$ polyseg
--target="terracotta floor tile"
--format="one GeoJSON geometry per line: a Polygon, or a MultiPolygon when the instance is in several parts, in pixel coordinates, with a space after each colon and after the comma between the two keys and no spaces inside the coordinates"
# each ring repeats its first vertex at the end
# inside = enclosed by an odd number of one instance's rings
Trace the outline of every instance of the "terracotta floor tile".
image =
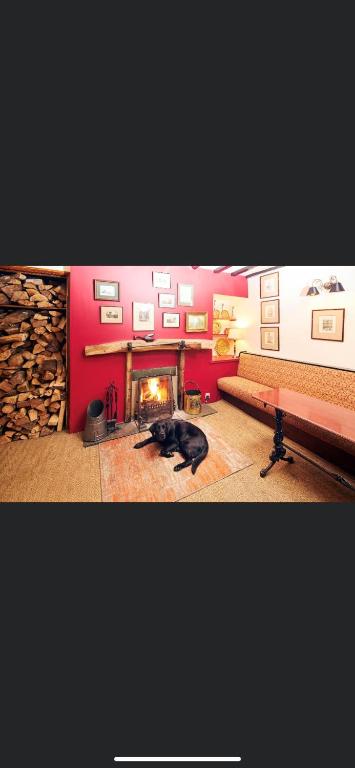
{"type": "Polygon", "coordinates": [[[225,441],[217,429],[206,419],[197,420],[193,422],[204,431],[208,439],[210,448],[208,457],[199,467],[195,476],[192,475],[191,467],[176,474],[173,467],[182,460],[178,453],[170,460],[160,457],[160,446],[154,444],[139,450],[134,450],[134,445],[150,435],[148,434],[130,436],[122,440],[105,443],[100,446],[100,455],[102,490],[103,502],[144,502],[167,503],[178,501],[218,481],[252,465],[252,461],[225,441]]]}

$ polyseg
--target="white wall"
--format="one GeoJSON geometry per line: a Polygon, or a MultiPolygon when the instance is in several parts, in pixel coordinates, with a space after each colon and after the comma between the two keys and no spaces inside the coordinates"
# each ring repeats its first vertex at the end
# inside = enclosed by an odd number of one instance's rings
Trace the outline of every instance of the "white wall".
{"type": "Polygon", "coordinates": [[[243,348],[248,351],[265,355],[355,370],[355,266],[291,266],[280,269],[280,352],[273,352],[262,350],[260,344],[261,311],[260,288],[260,277],[249,278],[249,297],[242,322],[246,326],[243,332],[243,348]],[[312,309],[345,308],[345,337],[343,343],[328,341],[311,340],[312,309]],[[323,294],[313,298],[305,295],[305,288],[310,286],[317,277],[326,283],[331,275],[336,275],[345,288],[345,293],[323,294]]]}

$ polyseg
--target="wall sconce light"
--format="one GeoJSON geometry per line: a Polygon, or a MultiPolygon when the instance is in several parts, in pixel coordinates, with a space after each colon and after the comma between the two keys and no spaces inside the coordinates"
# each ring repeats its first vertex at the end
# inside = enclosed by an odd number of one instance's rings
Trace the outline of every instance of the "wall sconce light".
{"type": "Polygon", "coordinates": [[[239,338],[239,329],[237,328],[230,328],[229,330],[228,337],[230,341],[231,339],[234,343],[234,358],[238,357],[237,356],[237,342],[239,338]]]}
{"type": "MultiPolygon", "coordinates": [[[[336,276],[332,276],[330,279],[330,287],[329,291],[330,293],[335,292],[344,292],[345,290],[343,286],[338,280],[336,276]]],[[[325,287],[327,288],[327,284],[325,287]]]]}
{"type": "Polygon", "coordinates": [[[345,291],[344,287],[338,280],[336,276],[331,276],[328,282],[324,283],[318,279],[313,281],[312,285],[308,291],[307,296],[316,296],[322,293],[336,293],[345,291]]]}

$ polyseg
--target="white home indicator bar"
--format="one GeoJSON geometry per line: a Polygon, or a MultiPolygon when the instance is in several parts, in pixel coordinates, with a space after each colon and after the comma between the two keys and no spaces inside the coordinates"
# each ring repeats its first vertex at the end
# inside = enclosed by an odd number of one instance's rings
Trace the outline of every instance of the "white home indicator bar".
{"type": "Polygon", "coordinates": [[[119,756],[114,758],[114,762],[131,763],[140,763],[163,762],[172,762],[181,763],[188,762],[197,763],[201,762],[220,763],[232,763],[241,762],[241,757],[123,757],[119,756]]]}

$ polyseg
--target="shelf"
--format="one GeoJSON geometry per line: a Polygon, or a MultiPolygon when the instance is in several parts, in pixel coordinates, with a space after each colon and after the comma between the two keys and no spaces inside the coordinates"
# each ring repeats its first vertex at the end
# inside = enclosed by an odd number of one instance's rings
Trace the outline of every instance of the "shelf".
{"type": "Polygon", "coordinates": [[[38,308],[34,306],[23,305],[17,304],[0,304],[0,312],[2,308],[3,309],[18,310],[23,310],[34,311],[40,313],[43,311],[57,311],[62,312],[66,311],[67,307],[58,307],[54,306],[40,307],[38,308]]]}
{"type": "Polygon", "coordinates": [[[60,279],[64,281],[70,273],[70,269],[64,270],[54,270],[49,267],[48,269],[44,269],[39,267],[24,266],[2,265],[0,267],[0,271],[10,273],[14,273],[19,272],[19,273],[32,275],[38,277],[46,277],[44,278],[52,277],[56,279],[60,279]]]}
{"type": "Polygon", "coordinates": [[[213,357],[211,362],[213,363],[211,364],[221,363],[225,363],[229,362],[229,363],[238,361],[238,358],[236,358],[232,356],[222,356],[220,357],[213,357]]]}

